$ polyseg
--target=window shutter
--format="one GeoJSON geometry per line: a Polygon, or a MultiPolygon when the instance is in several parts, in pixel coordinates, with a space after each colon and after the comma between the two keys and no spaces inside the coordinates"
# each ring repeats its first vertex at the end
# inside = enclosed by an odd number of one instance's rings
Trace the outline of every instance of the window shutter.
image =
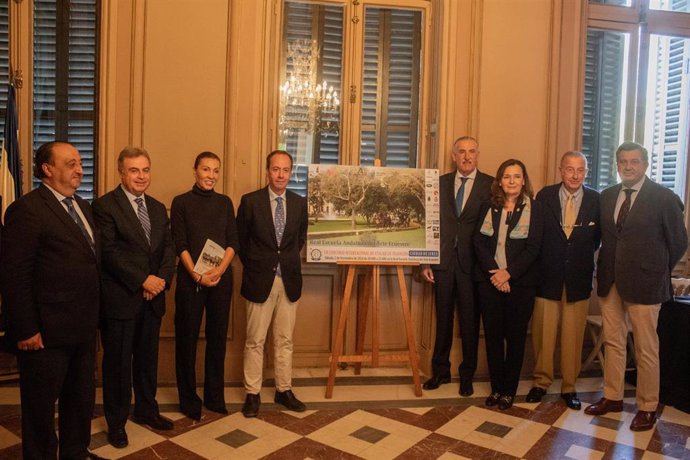
{"type": "Polygon", "coordinates": [[[614,184],[616,180],[615,152],[620,140],[621,115],[623,108],[622,92],[623,88],[623,67],[625,51],[625,34],[596,30],[589,30],[587,37],[583,121],[583,152],[588,159],[590,171],[586,184],[600,190],[614,184]]]}
{"type": "Polygon", "coordinates": [[[80,151],[84,175],[78,194],[91,201],[95,196],[97,129],[97,116],[98,8],[98,0],[34,0],[34,149],[47,141],[64,140],[73,144],[80,151]]]}

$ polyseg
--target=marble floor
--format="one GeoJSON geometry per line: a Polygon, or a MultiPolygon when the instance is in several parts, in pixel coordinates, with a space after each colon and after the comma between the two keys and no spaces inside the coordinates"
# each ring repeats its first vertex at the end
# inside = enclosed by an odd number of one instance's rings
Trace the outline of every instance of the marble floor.
{"type": "MultiPolygon", "coordinates": [[[[635,413],[634,389],[627,390],[624,412],[594,418],[566,408],[558,396],[559,382],[554,384],[542,403],[524,403],[524,396],[530,388],[530,381],[521,381],[516,404],[506,412],[484,407],[483,401],[489,392],[488,382],[476,382],[473,398],[459,398],[457,381],[415,398],[408,371],[404,369],[363,369],[361,376],[354,376],[350,368],[339,372],[333,398],[324,399],[326,369],[301,369],[295,372],[294,391],[309,407],[305,413],[286,412],[273,402],[272,381],[267,381],[260,398],[264,401],[257,419],[245,419],[239,411],[245,395],[239,386],[226,387],[226,399],[230,414],[226,416],[204,411],[201,421],[195,422],[177,412],[175,388],[160,387],[158,397],[162,412],[176,423],[174,430],[167,432],[154,431],[131,422],[127,424],[130,446],[117,450],[107,443],[105,421],[102,415],[100,391],[92,425],[91,450],[105,458],[146,459],[411,459],[641,459],[690,459],[690,414],[664,406],[654,430],[641,433],[630,432],[628,426],[635,413]]],[[[19,392],[15,383],[0,385],[0,459],[19,459],[21,455],[19,392]]],[[[601,377],[581,378],[579,388],[583,402],[596,401],[601,395],[601,377]]]]}

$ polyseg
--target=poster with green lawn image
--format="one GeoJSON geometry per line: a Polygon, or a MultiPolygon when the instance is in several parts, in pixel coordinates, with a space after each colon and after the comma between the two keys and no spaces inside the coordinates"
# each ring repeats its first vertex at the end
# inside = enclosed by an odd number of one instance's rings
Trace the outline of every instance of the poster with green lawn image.
{"type": "Polygon", "coordinates": [[[309,165],[308,182],[308,197],[309,219],[307,247],[307,261],[324,263],[368,261],[393,263],[414,262],[433,264],[439,263],[440,228],[438,169],[421,169],[328,165],[309,165]]]}

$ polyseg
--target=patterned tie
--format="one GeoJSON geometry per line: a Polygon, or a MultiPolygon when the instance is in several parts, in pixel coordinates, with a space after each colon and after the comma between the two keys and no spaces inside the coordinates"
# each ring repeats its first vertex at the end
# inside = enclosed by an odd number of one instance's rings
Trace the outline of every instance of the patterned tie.
{"type": "Polygon", "coordinates": [[[464,197],[465,185],[468,179],[468,177],[461,177],[461,182],[462,180],[461,186],[460,186],[456,195],[456,211],[458,218],[462,212],[464,197]]]}
{"type": "Polygon", "coordinates": [[[148,212],[144,204],[144,199],[141,197],[139,197],[134,200],[137,204],[138,208],[137,211],[137,215],[139,219],[145,234],[148,243],[151,244],[151,224],[148,212]]]}
{"type": "Polygon", "coordinates": [[[75,198],[67,197],[61,201],[67,206],[68,213],[73,220],[77,225],[86,239],[92,251],[95,253],[95,245],[93,240],[91,236],[86,228],[84,223],[76,211],[73,202],[75,198]]]}
{"type": "MultiPolygon", "coordinates": [[[[276,235],[276,239],[279,246],[282,240],[283,235],[285,227],[285,215],[284,208],[282,203],[283,199],[282,197],[276,197],[276,206],[274,220],[274,224],[276,235]]],[[[276,272],[277,276],[282,276],[280,264],[278,264],[276,272]]]]}
{"type": "Polygon", "coordinates": [[[631,206],[631,194],[636,190],[628,188],[623,190],[626,195],[625,199],[620,208],[616,221],[616,225],[618,232],[621,232],[625,221],[630,210],[631,206]]]}
{"type": "Polygon", "coordinates": [[[575,221],[576,219],[574,203],[574,194],[568,194],[566,203],[565,208],[565,212],[563,229],[567,238],[569,238],[574,228],[575,221]]]}

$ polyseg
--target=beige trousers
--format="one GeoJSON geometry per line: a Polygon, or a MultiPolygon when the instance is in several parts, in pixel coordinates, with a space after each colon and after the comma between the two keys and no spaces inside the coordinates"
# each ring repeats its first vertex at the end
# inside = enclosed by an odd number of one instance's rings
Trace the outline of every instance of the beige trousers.
{"type": "Polygon", "coordinates": [[[263,303],[247,302],[247,316],[246,337],[244,353],[244,381],[246,393],[257,394],[261,391],[264,351],[264,347],[269,328],[272,323],[272,329],[274,352],[274,368],[276,391],[285,391],[291,389],[293,342],[293,334],[298,302],[290,302],[285,292],[283,281],[281,277],[276,277],[267,301],[263,303]]]}
{"type": "Polygon", "coordinates": [[[582,351],[587,315],[589,307],[589,299],[573,302],[567,302],[565,287],[560,301],[536,297],[532,320],[532,340],[535,353],[534,386],[547,390],[554,380],[554,359],[556,342],[560,322],[560,332],[561,336],[560,345],[561,349],[560,358],[562,378],[561,393],[567,393],[576,392],[575,383],[581,369],[582,351]]]}
{"type": "Polygon", "coordinates": [[[626,364],[626,347],[628,330],[626,320],[626,312],[632,326],[637,372],[636,399],[638,410],[647,411],[656,411],[659,399],[660,376],[659,359],[659,341],[657,333],[657,325],[660,308],[660,304],[645,305],[624,301],[613,284],[607,296],[599,298],[601,307],[603,327],[605,357],[604,380],[604,397],[613,400],[622,400],[624,396],[624,379],[626,364]]]}

